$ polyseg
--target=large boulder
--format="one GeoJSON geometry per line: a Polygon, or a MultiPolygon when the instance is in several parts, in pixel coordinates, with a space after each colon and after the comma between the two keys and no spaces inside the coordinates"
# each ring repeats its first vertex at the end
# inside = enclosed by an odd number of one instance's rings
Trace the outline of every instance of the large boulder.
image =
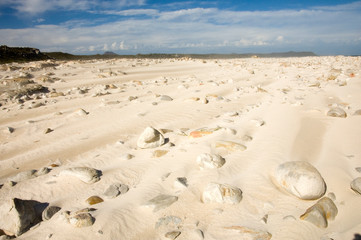
{"type": "Polygon", "coordinates": [[[14,198],[6,202],[0,206],[0,229],[4,231],[8,235],[13,235],[18,236],[27,231],[33,226],[40,222],[42,219],[42,211],[45,207],[46,203],[42,203],[32,200],[25,200],[14,198]]]}
{"type": "Polygon", "coordinates": [[[137,146],[140,148],[144,149],[151,148],[155,148],[160,146],[164,144],[165,142],[165,140],[162,134],[157,130],[152,127],[147,127],[140,136],[137,142],[137,146]]]}
{"type": "Polygon", "coordinates": [[[308,200],[313,200],[317,199],[321,197],[325,194],[326,189],[326,185],[321,175],[316,168],[311,165],[310,163],[302,161],[291,161],[279,165],[275,172],[274,176],[277,183],[280,186],[288,192],[297,197],[301,199],[308,200]]]}

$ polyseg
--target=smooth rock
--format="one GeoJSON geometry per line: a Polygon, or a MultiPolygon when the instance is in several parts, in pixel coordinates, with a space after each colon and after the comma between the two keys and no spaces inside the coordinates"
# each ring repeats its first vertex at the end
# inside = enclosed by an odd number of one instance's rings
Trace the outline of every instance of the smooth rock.
{"type": "Polygon", "coordinates": [[[85,111],[85,110],[81,108],[79,109],[73,112],[75,113],[72,114],[80,116],[84,116],[89,114],[89,112],[85,111]]]}
{"type": "Polygon", "coordinates": [[[207,185],[207,186],[204,190],[202,196],[202,201],[205,203],[213,203],[211,202],[220,203],[235,204],[239,203],[242,199],[242,193],[241,189],[225,184],[211,183],[207,185]]]}
{"type": "Polygon", "coordinates": [[[354,179],[351,183],[350,185],[352,190],[359,194],[361,194],[361,177],[357,177],[359,178],[354,179]]]}
{"type": "Polygon", "coordinates": [[[174,185],[174,187],[179,189],[180,188],[184,188],[188,187],[188,183],[187,178],[183,177],[179,177],[175,180],[174,185]]]}
{"type": "Polygon", "coordinates": [[[164,144],[165,142],[165,140],[162,134],[157,130],[152,127],[147,127],[140,136],[137,142],[137,146],[140,148],[146,149],[147,148],[155,148],[160,146],[164,144]]]}
{"type": "Polygon", "coordinates": [[[145,204],[148,206],[153,207],[153,212],[157,212],[159,210],[167,207],[171,205],[178,200],[178,197],[176,196],[162,194],[150,200],[145,204]]]}
{"type": "Polygon", "coordinates": [[[301,199],[308,200],[313,200],[317,199],[321,197],[325,194],[326,189],[326,185],[322,177],[315,167],[313,167],[310,163],[303,161],[293,161],[291,162],[287,162],[279,165],[275,172],[274,176],[277,183],[280,186],[288,192],[301,199]]]}
{"type": "Polygon", "coordinates": [[[218,168],[222,167],[225,163],[225,159],[220,156],[221,155],[213,154],[203,153],[198,156],[196,160],[197,164],[199,165],[201,169],[211,169],[218,168]]]}
{"type": "Polygon", "coordinates": [[[46,208],[45,209],[42,214],[42,220],[48,220],[52,218],[57,212],[61,210],[61,208],[56,206],[49,206],[46,208]]]}
{"type": "Polygon", "coordinates": [[[33,200],[24,200],[15,198],[6,202],[0,206],[0,228],[9,235],[13,235],[18,236],[27,231],[33,226],[37,224],[41,221],[40,207],[44,204],[33,200]]]}
{"type": "Polygon", "coordinates": [[[166,95],[162,95],[160,98],[160,100],[165,101],[173,101],[173,97],[172,99],[171,97],[166,95]]]}
{"type": "Polygon", "coordinates": [[[268,232],[260,230],[252,229],[247,227],[239,226],[233,226],[229,227],[225,227],[225,229],[230,230],[237,231],[240,235],[239,234],[239,239],[252,240],[269,240],[272,238],[272,234],[271,234],[268,232]]]}
{"type": "Polygon", "coordinates": [[[59,176],[72,176],[76,177],[80,180],[86,183],[94,183],[100,180],[101,172],[100,170],[97,170],[93,168],[85,167],[75,167],[67,169],[61,171],[59,174],[59,176]]]}
{"type": "Polygon", "coordinates": [[[336,117],[342,118],[346,118],[347,116],[346,112],[341,108],[339,107],[335,107],[331,109],[327,112],[327,116],[336,117]]]}
{"type": "Polygon", "coordinates": [[[68,219],[69,223],[75,227],[79,228],[86,227],[90,226],[94,224],[95,220],[90,213],[80,213],[78,214],[73,216],[69,216],[68,219]]]}
{"type": "Polygon", "coordinates": [[[167,232],[165,235],[166,238],[171,239],[173,240],[177,238],[181,233],[180,231],[170,231],[172,232],[167,232]]]}
{"type": "Polygon", "coordinates": [[[104,200],[98,196],[93,196],[89,197],[87,200],[86,198],[86,203],[90,204],[88,205],[93,205],[103,202],[104,200]]]}
{"type": "Polygon", "coordinates": [[[328,225],[328,220],[334,220],[338,212],[338,210],[336,206],[333,201],[329,198],[328,197],[324,197],[321,199],[315,204],[309,208],[308,208],[304,214],[300,216],[300,219],[305,220],[312,223],[318,227],[322,228],[326,228],[328,225]]]}

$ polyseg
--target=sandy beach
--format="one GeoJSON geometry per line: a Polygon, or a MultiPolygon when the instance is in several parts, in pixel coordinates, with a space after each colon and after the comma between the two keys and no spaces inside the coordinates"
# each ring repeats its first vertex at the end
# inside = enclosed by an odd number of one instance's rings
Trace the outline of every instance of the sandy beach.
{"type": "Polygon", "coordinates": [[[175,239],[179,240],[262,239],[316,239],[329,240],[354,239],[361,230],[361,57],[330,56],[326,57],[221,59],[128,59],[69,61],[44,61],[0,65],[0,240],[15,236],[19,239],[36,240],[43,239],[60,240],[67,239],[158,240],[175,239]]]}

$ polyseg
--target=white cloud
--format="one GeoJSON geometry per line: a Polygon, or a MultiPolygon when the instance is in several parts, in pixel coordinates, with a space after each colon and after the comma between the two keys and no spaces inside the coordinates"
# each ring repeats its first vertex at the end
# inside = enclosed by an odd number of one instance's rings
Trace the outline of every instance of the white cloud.
{"type": "MultiPolygon", "coordinates": [[[[180,52],[190,50],[200,52],[212,52],[216,51],[231,52],[239,52],[259,49],[272,51],[276,49],[293,50],[315,50],[329,46],[343,46],[352,43],[355,48],[361,54],[360,32],[361,26],[361,16],[360,12],[345,7],[339,11],[324,9],[289,10],[271,11],[237,11],[221,10],[214,8],[197,8],[163,12],[155,9],[138,9],[110,12],[106,13],[133,17],[127,19],[106,23],[97,24],[95,20],[90,21],[84,20],[67,22],[60,25],[39,25],[33,28],[25,29],[0,29],[3,44],[33,46],[45,51],[56,48],[61,51],[74,52],[98,52],[110,50],[128,52],[165,52],[169,51],[180,52]],[[138,19],[138,15],[144,15],[138,19]]],[[[68,0],[64,2],[69,3],[76,0],[68,0]]],[[[136,4],[144,4],[143,0],[136,4]]],[[[125,4],[121,0],[119,4],[125,4]]]]}
{"type": "Polygon", "coordinates": [[[1,0],[0,5],[7,5],[17,10],[18,12],[32,15],[36,15],[47,11],[56,10],[75,10],[79,11],[89,10],[89,12],[92,8],[107,9],[115,9],[120,8],[126,6],[140,6],[145,4],[145,0],[110,0],[106,1],[98,0],[1,0]]]}

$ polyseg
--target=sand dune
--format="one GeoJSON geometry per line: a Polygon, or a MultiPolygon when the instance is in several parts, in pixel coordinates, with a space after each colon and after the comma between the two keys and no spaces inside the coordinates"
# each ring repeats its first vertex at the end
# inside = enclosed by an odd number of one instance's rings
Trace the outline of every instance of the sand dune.
{"type": "Polygon", "coordinates": [[[47,65],[40,62],[4,65],[1,69],[0,158],[0,234],[15,235],[20,239],[244,239],[352,239],[361,232],[361,195],[350,188],[350,183],[361,176],[361,114],[356,112],[361,108],[361,59],[357,57],[322,57],[213,60],[173,59],[128,59],[56,62],[47,65]],[[17,235],[7,223],[16,218],[7,205],[14,198],[34,201],[62,208],[48,220],[31,220],[23,233],[17,235]],[[286,190],[287,186],[297,191],[304,187],[306,192],[315,187],[306,181],[312,177],[299,168],[287,175],[292,179],[277,183],[275,170],[284,162],[307,162],[317,170],[327,186],[325,193],[313,200],[304,200],[286,190]],[[322,197],[329,197],[338,209],[335,219],[314,211],[316,221],[299,218],[322,197]],[[64,175],[64,170],[75,167],[86,167],[100,171],[98,182],[86,183],[77,175],[64,175]],[[166,140],[154,148],[139,147],[139,138],[144,130],[151,125],[160,135],[147,137],[144,141],[151,142],[161,137],[166,140]],[[225,162],[210,168],[201,168],[196,158],[204,153],[219,155],[225,162]],[[85,210],[80,214],[91,216],[93,221],[79,228],[73,224],[72,216],[79,216],[79,210],[85,210]],[[211,190],[211,202],[203,202],[202,197],[210,183],[224,184],[225,188],[211,190]],[[49,90],[36,92],[18,92],[38,83],[49,90]],[[98,196],[104,201],[91,206],[85,201],[92,196],[98,196]],[[347,116],[333,116],[329,111],[336,108],[347,116]],[[113,189],[114,196],[110,197],[104,192],[112,185],[117,185],[113,189]],[[241,197],[234,201],[235,192],[232,188],[241,190],[241,197]],[[130,191],[122,192],[117,188],[122,185],[128,187],[130,191]],[[316,226],[326,220],[327,227],[316,226]]]}

